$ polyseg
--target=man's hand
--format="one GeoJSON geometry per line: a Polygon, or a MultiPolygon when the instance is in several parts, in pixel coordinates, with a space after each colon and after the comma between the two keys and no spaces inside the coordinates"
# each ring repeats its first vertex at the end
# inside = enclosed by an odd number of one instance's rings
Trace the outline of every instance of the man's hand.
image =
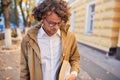
{"type": "Polygon", "coordinates": [[[76,80],[76,75],[74,74],[69,74],[66,78],[65,80],[76,80]]]}

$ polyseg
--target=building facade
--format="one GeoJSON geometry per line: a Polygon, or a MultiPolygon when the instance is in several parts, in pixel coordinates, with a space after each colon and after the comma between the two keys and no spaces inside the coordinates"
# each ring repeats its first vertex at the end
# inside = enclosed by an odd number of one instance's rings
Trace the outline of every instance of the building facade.
{"type": "Polygon", "coordinates": [[[69,0],[69,1],[71,8],[71,14],[72,12],[70,23],[71,23],[71,27],[70,28],[76,35],[77,39],[79,42],[84,44],[95,48],[103,51],[107,53],[109,53],[109,55],[117,55],[117,58],[120,54],[120,0],[69,0]]]}

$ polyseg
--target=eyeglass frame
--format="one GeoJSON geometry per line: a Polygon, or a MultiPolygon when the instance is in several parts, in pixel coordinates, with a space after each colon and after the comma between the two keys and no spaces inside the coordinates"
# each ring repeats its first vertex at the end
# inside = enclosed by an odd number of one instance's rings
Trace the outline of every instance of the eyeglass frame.
{"type": "Polygon", "coordinates": [[[57,25],[60,26],[62,23],[62,19],[60,22],[56,23],[57,22],[48,21],[46,17],[45,19],[47,23],[48,23],[50,27],[53,27],[57,25]]]}

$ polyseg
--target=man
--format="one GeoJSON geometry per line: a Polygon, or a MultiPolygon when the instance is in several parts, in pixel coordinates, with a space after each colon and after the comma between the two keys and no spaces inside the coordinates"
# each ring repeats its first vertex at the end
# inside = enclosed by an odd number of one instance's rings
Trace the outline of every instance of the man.
{"type": "Polygon", "coordinates": [[[43,2],[33,9],[33,15],[36,20],[40,22],[40,24],[34,27],[30,30],[29,30],[27,34],[23,39],[22,43],[21,44],[21,65],[20,80],[65,80],[76,80],[76,78],[80,68],[80,56],[78,50],[77,43],[75,37],[72,33],[68,31],[69,27],[69,26],[67,23],[68,19],[69,21],[70,14],[68,4],[63,0],[44,0],[43,2]],[[69,74],[66,74],[66,70],[68,63],[71,66],[69,74]]]}

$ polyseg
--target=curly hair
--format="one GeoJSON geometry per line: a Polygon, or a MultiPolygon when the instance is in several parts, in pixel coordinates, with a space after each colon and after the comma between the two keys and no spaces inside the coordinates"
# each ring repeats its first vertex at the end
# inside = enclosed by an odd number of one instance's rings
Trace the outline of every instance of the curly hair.
{"type": "Polygon", "coordinates": [[[65,23],[68,21],[71,14],[70,13],[70,7],[66,1],[62,0],[45,0],[33,9],[33,14],[32,15],[34,16],[35,20],[40,21],[44,18],[46,17],[47,12],[50,12],[48,11],[56,13],[65,23]]]}

